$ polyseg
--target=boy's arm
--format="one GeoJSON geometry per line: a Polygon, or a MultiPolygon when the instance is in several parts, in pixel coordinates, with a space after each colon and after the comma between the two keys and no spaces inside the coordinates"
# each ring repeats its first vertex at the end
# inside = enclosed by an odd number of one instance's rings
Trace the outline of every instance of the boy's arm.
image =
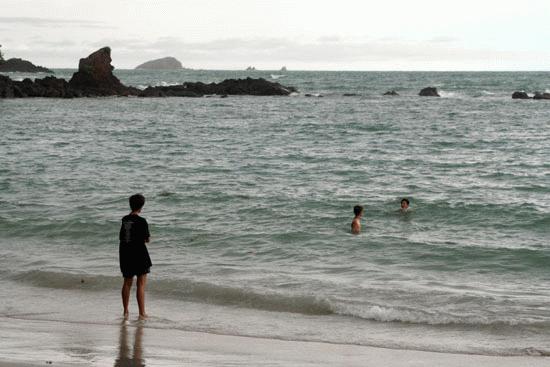
{"type": "Polygon", "coordinates": [[[122,242],[123,236],[123,224],[121,224],[121,227],[119,233],[119,242],[122,242]]]}
{"type": "Polygon", "coordinates": [[[150,234],[147,221],[145,220],[144,219],[145,227],[145,242],[148,243],[150,242],[150,234]]]}

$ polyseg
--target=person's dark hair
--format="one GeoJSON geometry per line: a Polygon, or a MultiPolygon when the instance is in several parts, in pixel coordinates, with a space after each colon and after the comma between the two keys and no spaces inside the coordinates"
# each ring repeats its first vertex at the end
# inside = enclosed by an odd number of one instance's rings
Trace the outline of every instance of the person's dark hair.
{"type": "Polygon", "coordinates": [[[145,197],[141,194],[138,193],[131,196],[130,195],[129,201],[130,207],[132,211],[136,211],[140,209],[144,206],[145,201],[145,197]]]}
{"type": "Polygon", "coordinates": [[[405,202],[408,204],[406,205],[410,205],[409,200],[407,198],[403,198],[401,201],[402,202],[400,203],[405,202]]]}
{"type": "Polygon", "coordinates": [[[362,213],[364,209],[363,206],[357,205],[353,208],[354,213],[356,216],[362,213]]]}

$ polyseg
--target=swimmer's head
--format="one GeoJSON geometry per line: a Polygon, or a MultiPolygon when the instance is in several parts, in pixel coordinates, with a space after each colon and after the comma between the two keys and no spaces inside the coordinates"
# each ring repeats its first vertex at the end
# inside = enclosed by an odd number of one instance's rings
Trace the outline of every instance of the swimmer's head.
{"type": "Polygon", "coordinates": [[[410,204],[408,199],[407,198],[403,198],[401,201],[401,209],[405,210],[409,208],[409,204],[410,204]]]}
{"type": "Polygon", "coordinates": [[[357,216],[361,215],[364,211],[364,210],[363,206],[357,205],[353,207],[353,209],[355,216],[357,216]]]}

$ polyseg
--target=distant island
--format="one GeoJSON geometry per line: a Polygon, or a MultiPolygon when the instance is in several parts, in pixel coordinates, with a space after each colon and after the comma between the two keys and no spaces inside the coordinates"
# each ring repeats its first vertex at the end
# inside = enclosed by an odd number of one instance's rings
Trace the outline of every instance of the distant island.
{"type": "Polygon", "coordinates": [[[157,59],[145,62],[145,63],[139,65],[134,69],[153,70],[178,70],[183,69],[182,63],[174,57],[165,57],[163,58],[157,59]]]}
{"type": "Polygon", "coordinates": [[[44,67],[34,65],[32,62],[18,58],[13,58],[5,60],[1,51],[0,52],[0,72],[16,72],[35,73],[40,72],[49,73],[53,73],[52,71],[44,67]]]}

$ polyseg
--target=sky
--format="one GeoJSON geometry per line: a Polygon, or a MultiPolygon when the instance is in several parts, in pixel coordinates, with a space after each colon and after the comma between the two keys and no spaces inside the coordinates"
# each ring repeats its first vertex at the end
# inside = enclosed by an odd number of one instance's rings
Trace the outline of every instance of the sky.
{"type": "Polygon", "coordinates": [[[113,63],[116,68],[127,69],[152,59],[168,56],[176,57],[187,67],[201,69],[243,69],[250,65],[260,69],[276,70],[284,66],[293,70],[550,70],[550,0],[463,0],[459,1],[431,0],[337,0],[281,0],[277,1],[253,0],[131,0],[0,0],[0,43],[6,58],[20,57],[50,68],[76,68],[79,59],[104,46],[111,46],[113,63]]]}

